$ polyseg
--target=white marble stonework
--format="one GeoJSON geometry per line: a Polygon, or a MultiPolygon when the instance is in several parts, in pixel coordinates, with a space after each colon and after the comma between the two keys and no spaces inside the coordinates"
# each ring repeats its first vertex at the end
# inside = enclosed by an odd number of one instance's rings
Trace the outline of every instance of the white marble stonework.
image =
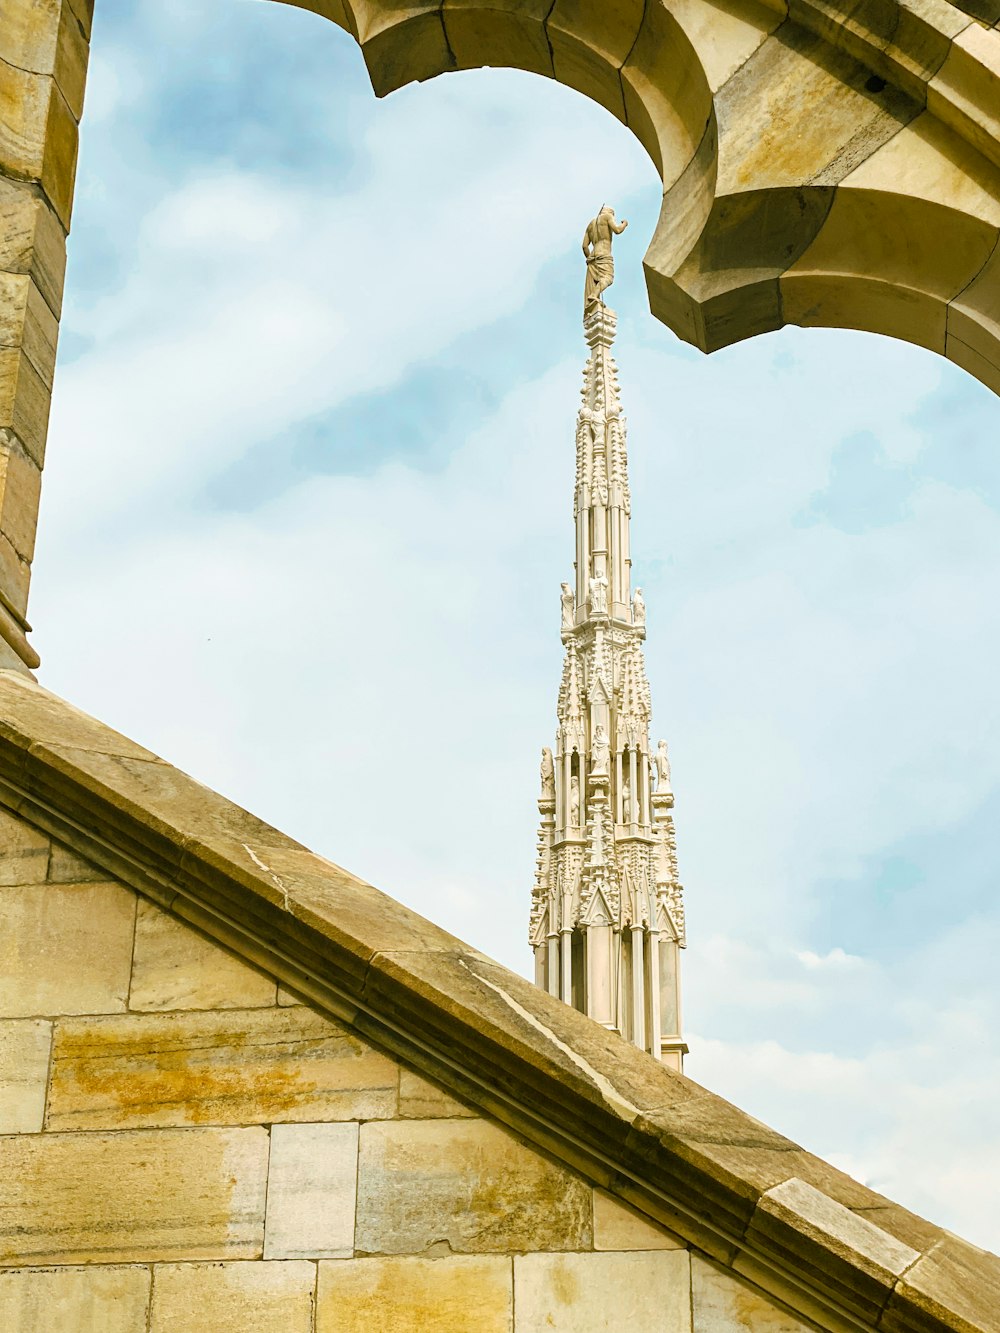
{"type": "MultiPolygon", "coordinates": [[[[681,1032],[679,953],[685,942],[683,898],[677,867],[669,761],[665,740],[650,748],[651,702],[643,655],[647,610],[641,589],[631,590],[630,495],[627,468],[626,431],[612,350],[617,315],[594,296],[589,272],[584,330],[589,349],[576,434],[575,523],[575,581],[561,584],[560,608],[565,660],[558,700],[555,746],[542,752],[538,859],[529,924],[538,984],[679,1070],[686,1049],[681,1032]]],[[[608,209],[614,234],[623,228],[608,209]]]]}

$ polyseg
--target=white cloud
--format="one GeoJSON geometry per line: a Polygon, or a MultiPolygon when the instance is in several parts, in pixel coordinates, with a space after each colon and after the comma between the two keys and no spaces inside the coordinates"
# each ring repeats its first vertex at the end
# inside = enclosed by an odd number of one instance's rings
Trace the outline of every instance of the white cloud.
{"type": "Polygon", "coordinates": [[[802,950],[797,952],[795,956],[809,970],[821,969],[854,970],[864,966],[864,959],[856,955],[848,954],[841,947],[835,947],[822,956],[810,950],[802,950]]]}

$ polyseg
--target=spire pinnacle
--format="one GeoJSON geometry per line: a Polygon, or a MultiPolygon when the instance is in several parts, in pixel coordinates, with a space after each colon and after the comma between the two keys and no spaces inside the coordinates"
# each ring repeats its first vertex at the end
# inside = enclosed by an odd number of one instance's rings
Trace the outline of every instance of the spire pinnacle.
{"type": "Polygon", "coordinates": [[[686,1047],[680,1029],[679,950],[684,944],[682,891],[677,876],[669,767],[664,741],[654,753],[649,742],[650,696],[643,654],[647,609],[640,589],[631,592],[630,508],[625,424],[612,348],[618,319],[601,297],[613,279],[611,240],[626,227],[607,206],[588,226],[583,247],[588,266],[583,327],[590,354],[585,367],[577,423],[574,499],[575,580],[561,585],[561,634],[566,656],[558,700],[558,725],[554,749],[544,751],[537,866],[531,913],[531,943],[535,953],[537,983],[679,1070],[686,1047]]]}

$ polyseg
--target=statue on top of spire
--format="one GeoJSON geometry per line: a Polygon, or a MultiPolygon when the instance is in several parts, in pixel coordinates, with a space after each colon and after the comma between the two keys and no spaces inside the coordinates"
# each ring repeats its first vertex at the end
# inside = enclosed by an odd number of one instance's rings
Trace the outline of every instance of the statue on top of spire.
{"type": "Polygon", "coordinates": [[[602,294],[614,281],[614,265],[612,253],[612,235],[620,235],[628,225],[627,220],[616,221],[613,207],[604,204],[597,216],[587,225],[582,244],[587,266],[585,289],[584,314],[589,314],[598,303],[603,304],[602,294]]]}

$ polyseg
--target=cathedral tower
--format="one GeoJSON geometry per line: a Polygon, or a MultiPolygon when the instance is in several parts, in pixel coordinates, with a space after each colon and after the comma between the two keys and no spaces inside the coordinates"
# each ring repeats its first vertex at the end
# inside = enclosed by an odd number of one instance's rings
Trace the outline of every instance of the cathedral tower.
{"type": "Polygon", "coordinates": [[[685,944],[682,890],[678,881],[669,765],[665,741],[650,752],[650,693],[644,665],[645,607],[640,588],[631,591],[626,433],[612,351],[617,315],[593,295],[589,284],[584,330],[589,349],[576,432],[575,525],[575,584],[562,584],[561,611],[565,660],[558,700],[558,726],[554,749],[542,751],[538,862],[529,924],[538,984],[679,1070],[686,1048],[681,1035],[679,949],[685,944]]]}

